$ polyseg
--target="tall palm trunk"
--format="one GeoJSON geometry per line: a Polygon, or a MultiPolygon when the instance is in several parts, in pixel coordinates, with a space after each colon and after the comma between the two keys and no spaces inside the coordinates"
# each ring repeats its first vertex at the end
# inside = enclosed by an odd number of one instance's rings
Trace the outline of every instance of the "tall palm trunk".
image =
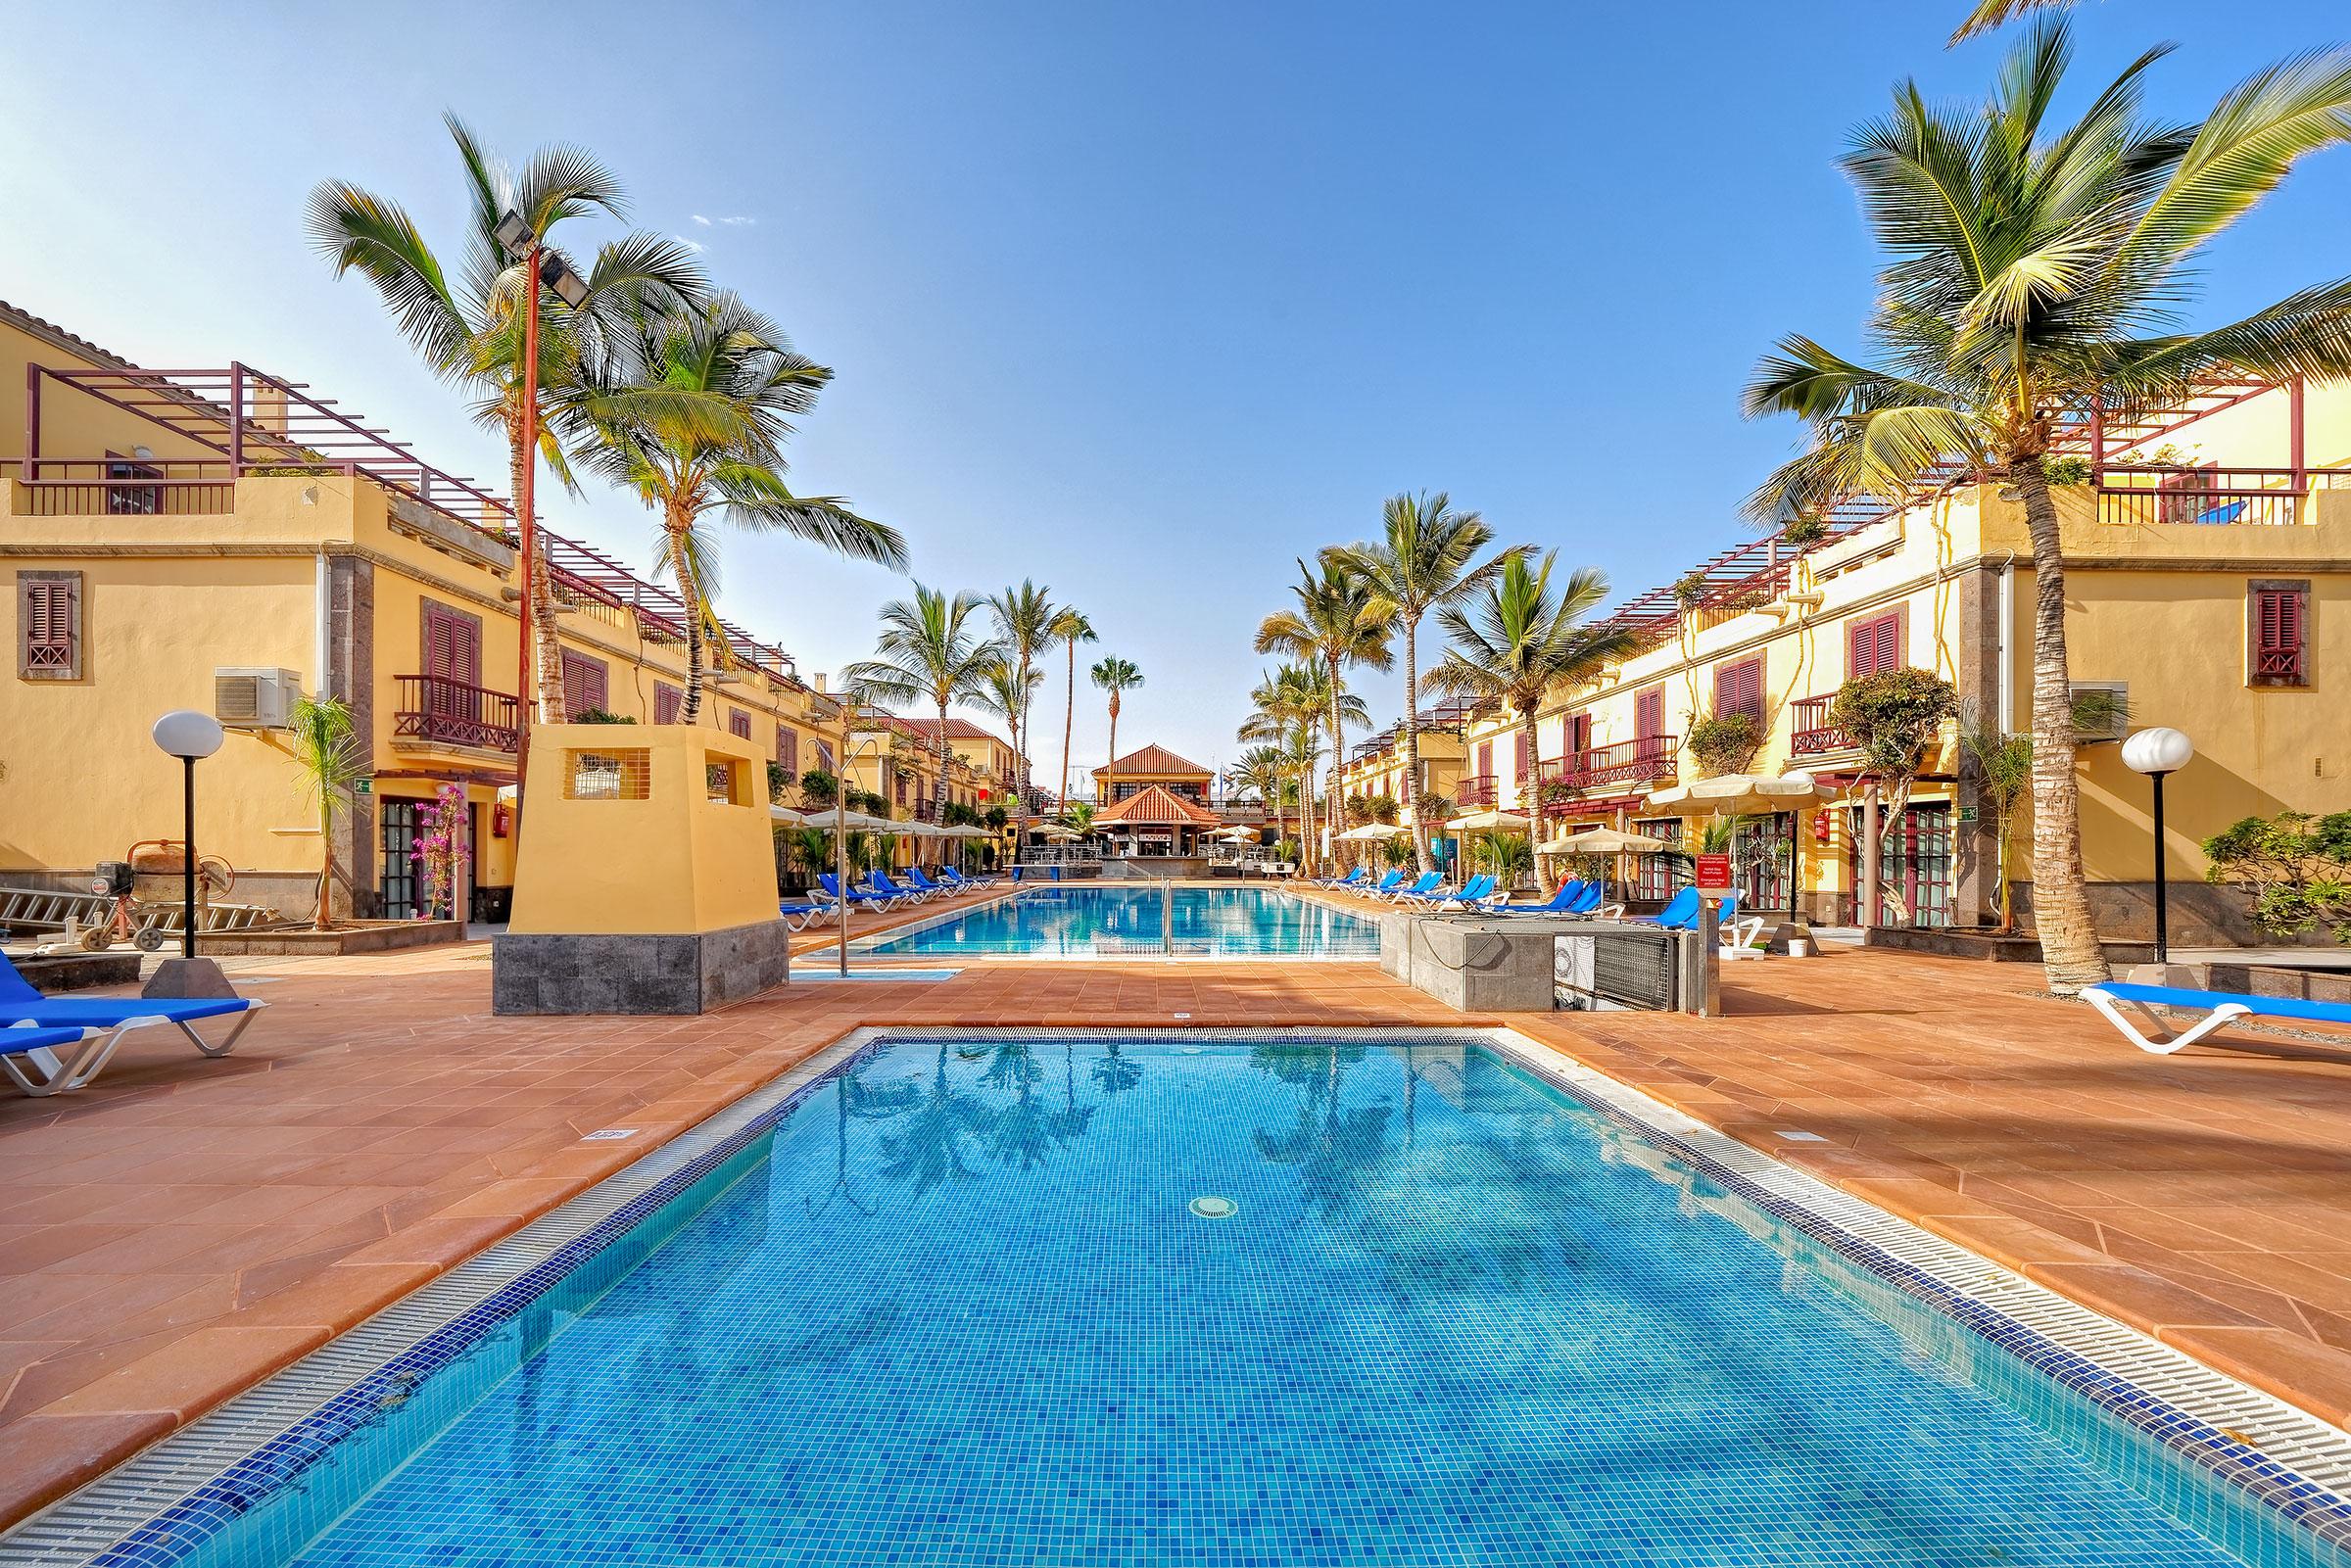
{"type": "Polygon", "coordinates": [[[697,723],[703,681],[704,651],[703,632],[699,610],[699,594],[686,546],[686,531],[674,514],[669,521],[670,568],[680,597],[685,606],[687,649],[687,675],[679,721],[690,726],[697,723]]]}
{"type": "Polygon", "coordinates": [[[1406,685],[1404,712],[1407,757],[1405,799],[1414,816],[1414,840],[1417,870],[1423,876],[1434,869],[1427,825],[1417,807],[1421,767],[1416,705],[1418,689],[1416,647],[1417,619],[1414,618],[1405,622],[1405,665],[1406,685]]]}
{"type": "MultiPolygon", "coordinates": [[[[1330,693],[1328,720],[1332,750],[1326,792],[1329,825],[1335,830],[1339,827],[1338,804],[1340,797],[1340,774],[1344,758],[1343,722],[1341,715],[1340,657],[1333,655],[1326,658],[1329,676],[1330,693]]],[[[1334,832],[1333,857],[1337,856],[1334,832]]],[[[1335,857],[1331,870],[1336,870],[1335,857]]]]}
{"type": "Polygon", "coordinates": [[[1533,846],[1543,842],[1544,833],[1539,778],[1538,729],[1535,710],[1521,711],[1520,720],[1524,755],[1527,759],[1527,774],[1520,782],[1523,808],[1528,818],[1530,858],[1538,890],[1545,890],[1544,857],[1531,853],[1533,846]]]}
{"type": "Polygon", "coordinates": [[[1067,640],[1068,659],[1068,677],[1065,691],[1065,724],[1064,746],[1059,787],[1057,797],[1060,808],[1066,813],[1068,806],[1068,790],[1074,720],[1076,637],[1067,640]]]}
{"type": "Polygon", "coordinates": [[[2039,453],[2012,458],[2007,476],[2024,502],[2036,566],[2032,768],[2035,922],[2050,990],[2065,996],[2110,978],[2088,905],[2081,841],[2075,733],[2066,634],[2066,608],[2059,521],[2039,453]]]}
{"type": "MultiPolygon", "coordinates": [[[[531,606],[534,647],[527,651],[535,673],[533,719],[541,724],[562,722],[570,716],[565,697],[555,600],[544,539],[534,531],[534,539],[538,546],[532,564],[531,606]]],[[[519,509],[528,465],[534,455],[523,443],[519,399],[505,420],[509,449],[509,492],[516,507],[518,545],[521,533],[519,509]]]]}
{"type": "Polygon", "coordinates": [[[1116,735],[1121,707],[1119,693],[1114,689],[1110,694],[1108,703],[1109,742],[1104,781],[1101,795],[1100,807],[1104,810],[1114,803],[1115,787],[1115,764],[1118,754],[1116,742],[1116,735]]]}
{"type": "Polygon", "coordinates": [[[949,752],[947,735],[949,693],[943,690],[936,693],[938,721],[935,745],[936,759],[936,782],[933,796],[934,808],[943,819],[949,768],[949,752]]]}

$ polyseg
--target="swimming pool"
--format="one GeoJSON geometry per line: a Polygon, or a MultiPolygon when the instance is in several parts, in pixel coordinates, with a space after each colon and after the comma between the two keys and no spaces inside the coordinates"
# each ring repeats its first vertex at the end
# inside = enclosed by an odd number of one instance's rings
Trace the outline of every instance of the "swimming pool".
{"type": "MultiPolygon", "coordinates": [[[[1957,1307],[1795,1203],[1818,1184],[1750,1153],[1733,1171],[1655,1101],[1530,1064],[1485,1036],[969,1034],[866,1042],[840,1069],[747,1101],[161,1448],[3,1544],[0,1562],[262,1565],[960,1563],[2340,1564],[2315,1534],[2219,1477],[2247,1451],[2116,1381],[2061,1384],[2065,1356],[1974,1298],[1957,1307]],[[2192,1464],[2147,1432],[2230,1449],[2192,1464]]],[[[2304,1486],[2304,1521],[2351,1531],[2351,1512],[2304,1486]]]]}
{"type": "Polygon", "coordinates": [[[851,952],[879,957],[1155,957],[1372,959],[1379,953],[1377,921],[1278,887],[1235,885],[1095,884],[1024,887],[1010,898],[943,913],[929,922],[851,944],[851,952]]]}

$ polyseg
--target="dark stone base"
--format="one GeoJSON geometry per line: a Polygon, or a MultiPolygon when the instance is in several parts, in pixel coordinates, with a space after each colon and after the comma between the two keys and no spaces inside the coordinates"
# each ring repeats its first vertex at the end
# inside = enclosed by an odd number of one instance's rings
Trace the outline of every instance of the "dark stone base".
{"type": "Polygon", "coordinates": [[[216,961],[206,957],[172,957],[163,960],[149,976],[141,993],[143,997],[162,999],[224,999],[237,995],[216,961]]]}
{"type": "Polygon", "coordinates": [[[788,982],[790,968],[789,929],[781,920],[692,935],[503,934],[493,938],[493,1010],[498,1015],[694,1015],[717,1009],[788,982]]]}
{"type": "MultiPolygon", "coordinates": [[[[1998,935],[1991,931],[1945,927],[1872,927],[1863,932],[1864,945],[1948,957],[2003,963],[2039,964],[2043,958],[2038,939],[2029,934],[1998,935]]],[[[2124,966],[2151,962],[2154,956],[2151,941],[2102,940],[2100,944],[2109,966],[2124,966]]]]}
{"type": "Polygon", "coordinates": [[[145,955],[133,948],[89,954],[13,956],[12,963],[26,981],[45,994],[138,983],[145,955]]]}

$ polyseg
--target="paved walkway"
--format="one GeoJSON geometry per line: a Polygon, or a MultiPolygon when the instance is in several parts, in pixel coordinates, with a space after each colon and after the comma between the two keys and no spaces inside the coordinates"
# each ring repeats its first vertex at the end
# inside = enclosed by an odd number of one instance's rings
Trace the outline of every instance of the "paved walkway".
{"type": "MultiPolygon", "coordinates": [[[[56,1101],[0,1101],[0,1521],[19,1517],[369,1313],[862,1023],[1369,1024],[1463,1021],[1363,965],[988,965],[950,980],[796,986],[712,1017],[679,1020],[492,1020],[484,946],[360,958],[253,962],[239,977],[274,1005],[232,1059],[209,1063],[152,1030],[134,1038],[94,1089],[56,1101]],[[581,1142],[588,1131],[638,1127],[625,1142],[581,1142]]],[[[2031,997],[2034,973],[1872,951],[1734,967],[1725,991],[1738,1017],[1710,1022],[1642,1015],[1555,1015],[1531,1032],[1730,1130],[2341,1422],[2351,1413],[2351,1050],[2142,1056],[2083,1007],[2031,997]]]]}

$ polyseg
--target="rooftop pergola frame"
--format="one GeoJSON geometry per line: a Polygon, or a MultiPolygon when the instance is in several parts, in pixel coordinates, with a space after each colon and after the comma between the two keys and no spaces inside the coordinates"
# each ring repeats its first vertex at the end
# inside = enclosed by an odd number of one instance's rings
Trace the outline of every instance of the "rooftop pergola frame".
{"type": "MultiPolygon", "coordinates": [[[[248,475],[312,472],[360,476],[455,524],[518,548],[519,535],[512,502],[477,481],[437,468],[390,432],[303,384],[237,362],[221,367],[170,369],[29,366],[22,480],[28,485],[126,486],[144,490],[223,486],[248,475]],[[205,454],[129,461],[115,453],[45,453],[42,445],[43,393],[82,396],[137,416],[205,454]]],[[[603,605],[633,617],[648,641],[683,645],[692,610],[673,587],[640,576],[603,551],[545,528],[538,526],[558,596],[603,605]]],[[[801,686],[793,656],[721,618],[714,626],[735,660],[792,688],[801,686]]]]}
{"type": "MultiPolygon", "coordinates": [[[[1898,495],[1846,497],[1819,516],[1824,532],[1801,544],[1786,539],[1785,527],[1711,556],[1670,583],[1648,590],[1619,605],[1598,624],[1628,629],[1643,637],[1673,636],[1683,614],[1732,611],[1775,598],[1786,588],[1788,571],[1797,559],[1929,500],[1953,487],[1982,479],[1954,461],[1931,469],[1898,495]]],[[[2304,391],[2301,381],[2277,381],[2224,372],[2199,381],[2173,404],[2116,413],[2093,407],[2064,421],[2051,436],[2050,455],[2083,458],[2090,464],[2095,484],[2117,456],[2135,453],[2202,420],[2271,393],[2283,392],[2289,399],[2289,488],[2303,489],[2302,417],[2304,391]]]]}

